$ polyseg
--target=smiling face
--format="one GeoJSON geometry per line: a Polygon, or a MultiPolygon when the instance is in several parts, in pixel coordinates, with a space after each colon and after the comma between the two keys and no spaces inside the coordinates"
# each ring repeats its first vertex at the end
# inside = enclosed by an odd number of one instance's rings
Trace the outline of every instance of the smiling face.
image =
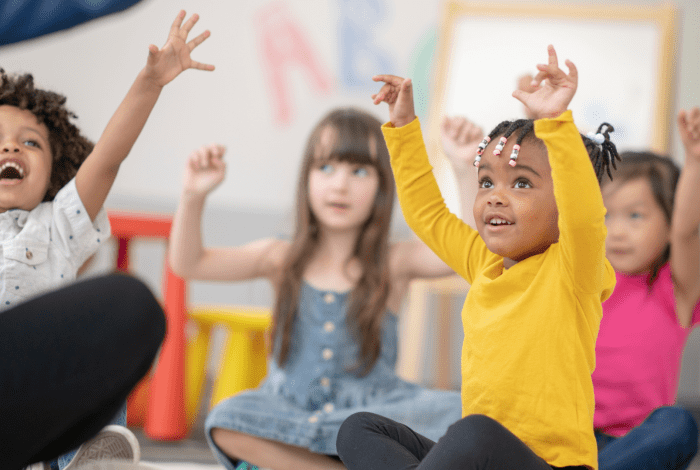
{"type": "Polygon", "coordinates": [[[51,176],[52,166],[52,154],[49,141],[49,133],[47,127],[36,118],[30,111],[7,105],[0,105],[0,212],[17,208],[25,210],[32,210],[43,200],[48,188],[51,176]]]}
{"type": "Polygon", "coordinates": [[[666,216],[653,194],[649,181],[645,178],[638,178],[617,183],[614,181],[607,184],[601,189],[606,209],[606,226],[608,232],[606,242],[606,256],[615,270],[627,274],[642,274],[650,271],[653,264],[664,252],[670,241],[670,226],[666,216]]]}
{"type": "Polygon", "coordinates": [[[321,229],[336,231],[343,231],[347,230],[360,231],[362,227],[369,218],[374,208],[375,201],[379,187],[379,177],[377,169],[373,164],[355,162],[348,160],[328,156],[334,144],[335,132],[331,127],[327,127],[321,133],[314,161],[309,171],[308,190],[308,197],[311,211],[318,222],[321,229]]]}
{"type": "Polygon", "coordinates": [[[499,138],[494,138],[485,149],[478,170],[479,187],[474,206],[474,215],[478,231],[490,251],[504,257],[504,267],[508,268],[526,258],[543,252],[559,239],[558,215],[547,152],[543,143],[529,136],[523,140],[515,167],[509,166],[509,156],[517,139],[517,131],[508,140],[500,156],[492,155],[499,138]]]}

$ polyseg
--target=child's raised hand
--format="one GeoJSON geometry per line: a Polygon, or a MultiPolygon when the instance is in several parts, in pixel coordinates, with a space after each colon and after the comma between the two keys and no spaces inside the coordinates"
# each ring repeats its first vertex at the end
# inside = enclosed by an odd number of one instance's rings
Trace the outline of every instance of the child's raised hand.
{"type": "Polygon", "coordinates": [[[456,173],[462,174],[473,169],[473,164],[479,143],[483,140],[484,132],[480,127],[463,117],[445,117],[441,125],[441,140],[442,148],[456,173]]]}
{"type": "Polygon", "coordinates": [[[682,142],[685,148],[686,156],[687,159],[692,159],[697,162],[700,162],[700,109],[696,107],[688,111],[682,110],[679,112],[677,121],[682,142]]]}
{"type": "Polygon", "coordinates": [[[414,108],[411,80],[392,75],[377,75],[372,78],[375,82],[384,82],[384,84],[378,93],[371,95],[375,105],[385,101],[389,106],[390,120],[394,127],[401,127],[410,123],[416,118],[414,108]]]}
{"type": "Polygon", "coordinates": [[[186,43],[188,34],[200,17],[195,13],[182,25],[186,12],[181,10],[172,24],[168,38],[162,49],[152,44],[149,47],[149,54],[145,71],[147,75],[153,82],[162,87],[171,81],[183,71],[191,68],[209,71],[215,70],[213,65],[205,64],[192,60],[189,53],[211,35],[208,29],[190,41],[186,43]]]}
{"type": "Polygon", "coordinates": [[[519,88],[511,95],[522,102],[536,118],[553,118],[558,116],[568,109],[569,104],[576,92],[578,80],[578,75],[576,67],[571,61],[567,60],[565,62],[569,70],[569,75],[559,68],[557,56],[553,46],[548,45],[548,64],[537,64],[539,72],[533,79],[531,84],[535,91],[529,92],[519,88]]]}
{"type": "Polygon", "coordinates": [[[193,195],[205,195],[210,192],[222,182],[225,176],[226,165],[223,158],[226,149],[223,145],[215,144],[211,144],[199,148],[190,154],[186,164],[183,185],[183,191],[188,194],[193,195]]]}
{"type": "MultiPolygon", "coordinates": [[[[517,89],[530,93],[531,93],[537,90],[537,87],[532,84],[534,77],[530,74],[525,74],[518,77],[517,82],[517,89]]],[[[535,119],[537,118],[527,106],[524,106],[524,113],[528,119],[535,119]]]]}

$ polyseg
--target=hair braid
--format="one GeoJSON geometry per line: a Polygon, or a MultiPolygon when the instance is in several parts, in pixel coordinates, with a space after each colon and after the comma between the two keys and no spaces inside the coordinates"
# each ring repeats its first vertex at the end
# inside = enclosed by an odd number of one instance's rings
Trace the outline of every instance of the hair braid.
{"type": "MultiPolygon", "coordinates": [[[[612,175],[611,168],[616,169],[616,160],[621,161],[615,145],[610,138],[610,132],[614,131],[614,127],[605,121],[599,127],[593,138],[581,134],[582,139],[592,164],[599,183],[601,183],[604,175],[607,174],[612,181],[612,175]],[[598,134],[603,137],[597,137],[598,134]]],[[[534,120],[528,119],[519,119],[512,121],[502,121],[488,134],[488,138],[491,140],[500,135],[508,139],[515,131],[520,130],[516,143],[519,146],[524,139],[533,134],[534,128],[534,120]]]]}

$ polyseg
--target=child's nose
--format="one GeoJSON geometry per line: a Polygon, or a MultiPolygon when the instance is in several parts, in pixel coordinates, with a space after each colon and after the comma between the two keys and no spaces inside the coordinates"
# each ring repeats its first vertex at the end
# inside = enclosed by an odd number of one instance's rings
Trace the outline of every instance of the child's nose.
{"type": "Polygon", "coordinates": [[[608,218],[606,221],[606,227],[608,232],[608,236],[613,237],[619,237],[625,235],[626,233],[625,227],[619,221],[614,218],[608,218]]]}
{"type": "Polygon", "coordinates": [[[343,189],[347,188],[349,182],[350,176],[347,171],[337,171],[333,180],[335,187],[339,189],[343,189]]]}
{"type": "Polygon", "coordinates": [[[2,153],[18,153],[20,150],[19,146],[16,142],[12,141],[2,142],[2,153]]]}
{"type": "Polygon", "coordinates": [[[488,204],[493,205],[503,205],[505,204],[507,199],[506,198],[502,190],[494,189],[489,196],[488,200],[488,204]]]}

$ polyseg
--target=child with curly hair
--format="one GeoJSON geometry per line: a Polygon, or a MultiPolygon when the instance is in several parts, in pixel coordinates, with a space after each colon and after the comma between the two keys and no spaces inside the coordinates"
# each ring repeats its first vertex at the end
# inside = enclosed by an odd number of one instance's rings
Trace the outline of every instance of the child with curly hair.
{"type": "MultiPolygon", "coordinates": [[[[191,60],[190,53],[209,36],[208,30],[187,42],[188,33],[199,19],[195,14],[183,23],[185,12],[180,11],[171,27],[168,39],[162,49],[150,44],[147,62],[108,124],[99,140],[94,146],[70,120],[76,116],[65,107],[66,98],[60,94],[36,88],[31,74],[10,76],[0,69],[0,212],[1,257],[0,262],[0,309],[9,309],[44,292],[55,289],[76,279],[78,270],[109,236],[110,228],[103,204],[116,177],[119,167],[138,137],[164,86],[186,69],[213,70],[213,66],[191,60]]],[[[83,458],[69,456],[59,459],[59,467],[68,469],[78,465],[83,458]]],[[[135,447],[133,437],[126,430],[118,431],[116,436],[131,441],[130,447],[135,447]]],[[[138,458],[138,448],[131,450],[132,458],[138,458]]]]}

